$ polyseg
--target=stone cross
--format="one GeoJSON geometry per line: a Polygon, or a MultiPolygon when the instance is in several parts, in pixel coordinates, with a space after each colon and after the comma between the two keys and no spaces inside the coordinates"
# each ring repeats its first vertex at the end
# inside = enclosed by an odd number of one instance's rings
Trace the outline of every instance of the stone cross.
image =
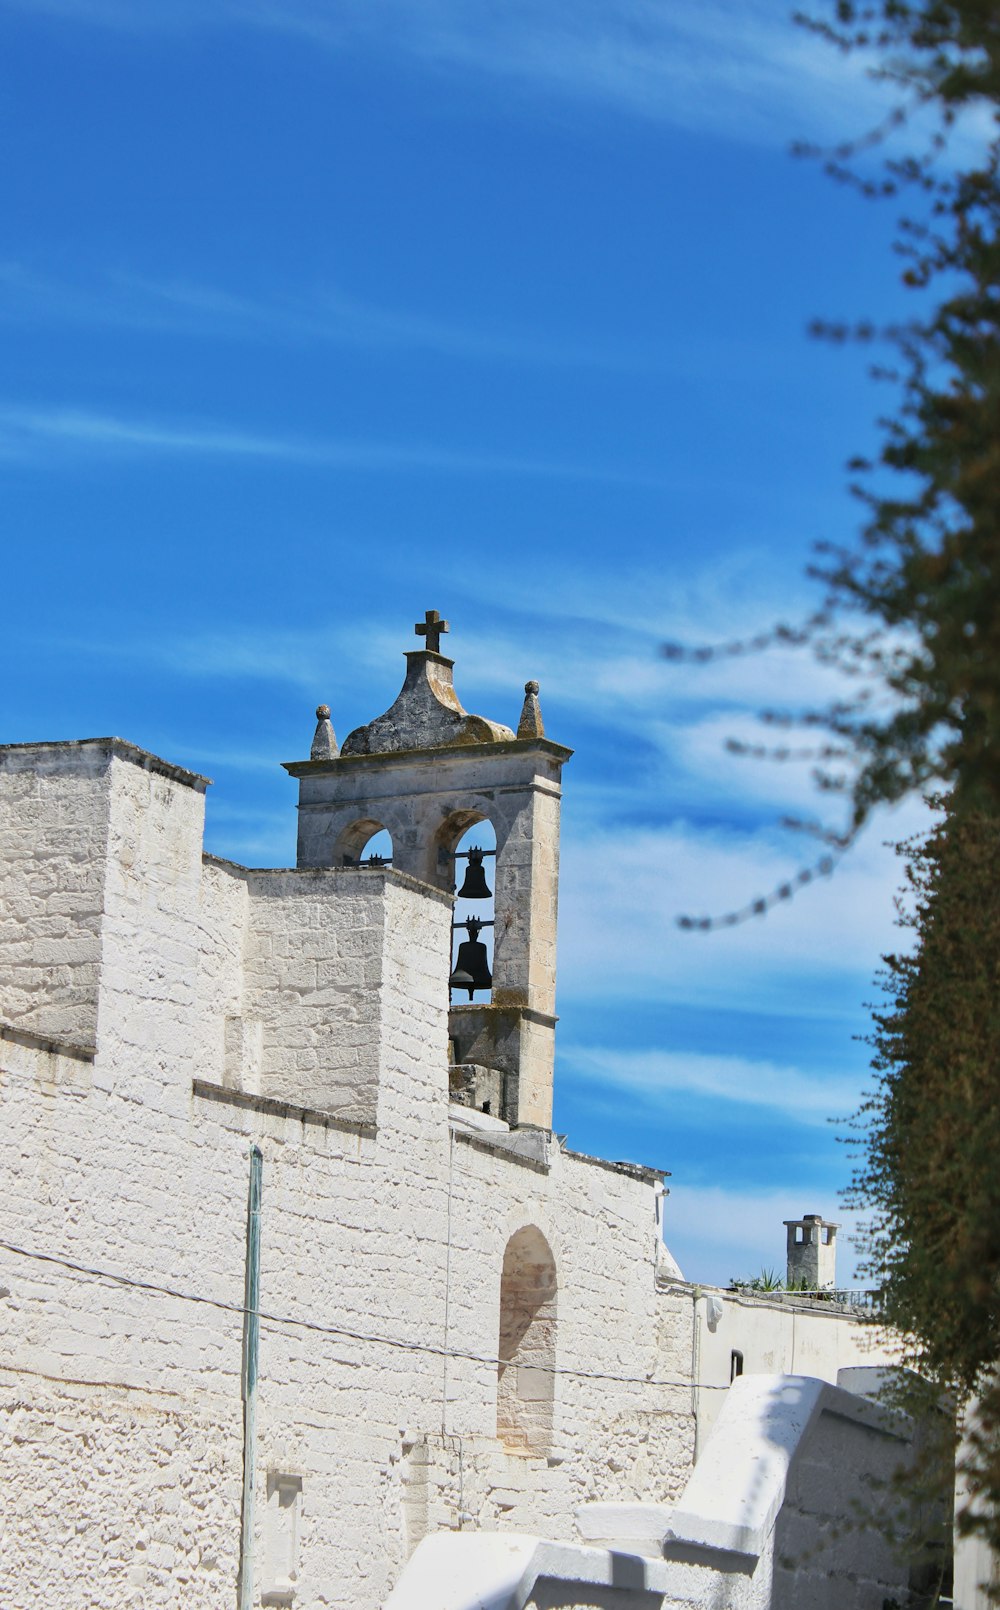
{"type": "Polygon", "coordinates": [[[441,619],[437,610],[427,610],[425,614],[425,620],[414,627],[415,633],[426,638],[426,649],[435,653],[440,653],[440,634],[449,632],[449,623],[441,619]]]}

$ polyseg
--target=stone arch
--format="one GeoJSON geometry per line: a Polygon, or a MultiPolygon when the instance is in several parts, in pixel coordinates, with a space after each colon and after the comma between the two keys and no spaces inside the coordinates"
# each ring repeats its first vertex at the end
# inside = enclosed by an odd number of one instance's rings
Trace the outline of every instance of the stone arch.
{"type": "Polygon", "coordinates": [[[335,842],[333,856],[333,866],[357,865],[361,860],[371,844],[373,853],[391,861],[393,852],[391,835],[384,823],[373,818],[363,817],[351,823],[341,831],[335,842]],[[376,846],[371,843],[377,837],[381,840],[376,846]],[[384,833],[385,840],[380,839],[384,833]]]}
{"type": "Polygon", "coordinates": [[[495,826],[486,811],[470,808],[453,810],[443,819],[434,835],[431,851],[432,872],[430,880],[449,893],[453,892],[455,873],[453,855],[461,840],[468,831],[479,824],[487,824],[496,836],[495,826]]]}
{"type": "MultiPolygon", "coordinates": [[[[455,894],[451,963],[452,970],[457,966],[461,945],[470,939],[484,948],[488,973],[492,972],[494,945],[496,862],[496,832],[488,817],[477,815],[472,823],[465,826],[458,836],[451,832],[452,847],[448,856],[451,884],[455,894]],[[464,897],[462,891],[468,876],[490,891],[489,897],[481,893],[470,898],[464,897]],[[476,872],[469,857],[469,851],[476,848],[486,851],[476,872]],[[466,927],[469,920],[478,921],[482,926],[477,930],[466,927]]],[[[477,991],[477,1004],[491,1000],[491,989],[477,991]]]]}
{"type": "Polygon", "coordinates": [[[545,1454],[551,1450],[554,1421],[557,1299],[557,1269],[549,1243],[536,1225],[528,1225],[515,1232],[506,1243],[501,1270],[497,1386],[497,1437],[508,1446],[545,1454]]]}

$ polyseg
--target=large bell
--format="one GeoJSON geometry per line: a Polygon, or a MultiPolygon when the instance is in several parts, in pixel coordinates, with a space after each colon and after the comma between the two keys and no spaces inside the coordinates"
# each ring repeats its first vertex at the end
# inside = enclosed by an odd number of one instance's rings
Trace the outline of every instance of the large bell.
{"type": "Polygon", "coordinates": [[[465,899],[488,899],[493,896],[487,884],[483,863],[483,849],[473,848],[468,851],[468,861],[463,886],[457,892],[457,897],[465,899]]]}
{"type": "Polygon", "coordinates": [[[472,917],[465,925],[470,937],[459,945],[457,961],[449,980],[450,987],[454,989],[467,989],[470,1002],[475,990],[489,990],[492,985],[492,977],[488,962],[487,946],[477,938],[482,925],[472,917]]]}

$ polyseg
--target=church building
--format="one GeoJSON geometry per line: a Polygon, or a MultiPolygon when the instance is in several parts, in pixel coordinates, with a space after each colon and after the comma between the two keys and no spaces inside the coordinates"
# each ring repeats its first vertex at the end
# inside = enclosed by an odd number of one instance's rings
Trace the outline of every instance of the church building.
{"type": "MultiPolygon", "coordinates": [[[[696,1514],[691,1484],[733,1401],[751,1401],[750,1377],[813,1379],[812,1426],[825,1414],[867,1445],[896,1443],[865,1394],[842,1386],[889,1356],[854,1306],[821,1295],[723,1293],[685,1281],[669,1252],[669,1199],[661,1170],[581,1155],[552,1130],[560,800],[570,751],[545,734],[537,682],[512,693],[509,726],[464,710],[441,641],[449,625],[428,611],[393,707],[340,742],[322,704],[308,757],[285,765],[298,787],[297,866],[253,870],[202,852],[206,778],[116,737],[0,747],[0,1102],[4,1209],[0,1237],[0,1384],[4,1610],[383,1606],[423,1540],[511,1535],[584,1550],[644,1554],[621,1540],[628,1514],[696,1514]]],[[[789,1222],[789,1255],[831,1287],[834,1226],[811,1214],[789,1222]]],[[[733,1548],[680,1532],[675,1554],[706,1547],[732,1562],[733,1548]]]]}

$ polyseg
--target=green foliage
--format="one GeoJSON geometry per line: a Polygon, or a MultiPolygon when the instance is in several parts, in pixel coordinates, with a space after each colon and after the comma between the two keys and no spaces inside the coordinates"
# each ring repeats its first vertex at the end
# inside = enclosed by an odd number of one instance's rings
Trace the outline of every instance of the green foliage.
{"type": "MultiPolygon", "coordinates": [[[[1000,1347],[1000,980],[1000,819],[990,813],[950,813],[924,843],[906,846],[909,901],[903,922],[915,931],[914,951],[885,958],[886,1005],[875,1014],[874,1053],[875,1086],[854,1123],[862,1148],[848,1200],[868,1216],[865,1273],[880,1286],[880,1316],[907,1338],[905,1362],[918,1374],[907,1383],[899,1406],[918,1413],[947,1401],[960,1413],[976,1403],[972,1434],[962,1452],[961,1464],[973,1502],[959,1514],[960,1524],[1000,1547],[1000,1392],[995,1379],[1000,1347]]],[[[947,1416],[927,1450],[928,1467],[951,1461],[955,1451],[954,1418],[947,1416]]]]}
{"type": "MultiPolygon", "coordinates": [[[[902,96],[890,128],[920,110],[937,116],[916,154],[890,159],[879,184],[869,177],[857,181],[868,195],[910,193],[917,211],[899,224],[904,282],[918,292],[921,312],[904,328],[882,333],[896,346],[897,362],[888,377],[902,388],[896,415],[884,420],[881,450],[874,462],[857,461],[855,490],[867,509],[861,540],[854,547],[827,550],[814,571],[826,585],[825,607],[809,629],[815,648],[852,678],[856,692],[812,719],[840,739],[853,763],[823,774],[824,785],[850,794],[849,837],[877,805],[939,782],[954,790],[957,801],[1000,814],[1000,140],[1000,17],[995,4],[977,0],[909,5],[890,0],[858,5],[839,0],[833,23],[812,23],[844,49],[865,49],[902,96]],[[967,167],[950,166],[948,139],[954,118],[974,104],[992,134],[977,145],[965,130],[963,148],[977,152],[967,167]]],[[[844,149],[830,167],[841,177],[850,152],[844,149]]],[[[872,329],[862,326],[853,333],[871,340],[872,329]]]]}
{"type": "MultiPolygon", "coordinates": [[[[821,737],[812,752],[820,787],[845,799],[848,813],[839,827],[816,827],[829,852],[844,849],[878,806],[933,789],[941,790],[944,819],[924,844],[908,847],[914,952],[885,959],[889,1005],[875,1017],[875,1087],[855,1122],[861,1157],[850,1202],[868,1215],[868,1272],[880,1289],[880,1316],[899,1328],[916,1371],[904,1401],[917,1410],[947,1404],[925,1446],[928,1477],[953,1469],[957,1425],[972,1405],[959,1458],[969,1497],[957,1518],[962,1529],[983,1534],[1000,1556],[1000,6],[992,0],[830,0],[825,15],[799,19],[844,52],[861,52],[874,74],[897,90],[896,106],[881,128],[831,154],[827,170],[870,197],[910,198],[896,238],[904,284],[914,292],[914,318],[897,329],[825,327],[827,336],[887,342],[893,358],[874,372],[897,389],[875,458],[851,465],[865,521],[854,545],[822,550],[813,572],[825,586],[824,604],[806,624],[713,649],[664,648],[668,658],[702,660],[784,644],[806,644],[847,677],[845,697],[805,718],[821,737]],[[880,170],[871,150],[892,136],[880,170]]],[[[768,895],[720,918],[680,919],[684,927],[711,928],[757,916],[833,865],[829,855],[768,895]]]]}
{"type": "Polygon", "coordinates": [[[738,1291],[765,1294],[778,1293],[801,1294],[815,1300],[849,1304],[852,1300],[851,1292],[832,1289],[817,1289],[809,1285],[804,1276],[788,1280],[782,1278],[775,1269],[763,1267],[758,1275],[752,1277],[732,1276],[729,1281],[729,1289],[738,1291]]]}
{"type": "MultiPolygon", "coordinates": [[[[700,661],[783,645],[806,645],[845,674],[844,696],[803,718],[817,740],[807,748],[730,743],[734,751],[814,759],[820,788],[847,801],[846,818],[816,829],[833,852],[845,849],[876,807],[935,785],[953,791],[956,801],[1000,814],[1000,79],[1000,13],[994,0],[863,0],[830,0],[828,16],[799,19],[844,52],[861,51],[872,73],[897,89],[897,104],[880,128],[830,154],[827,171],[873,198],[908,198],[910,213],[900,218],[897,241],[903,283],[914,291],[914,318],[881,332],[868,323],[816,326],[827,337],[883,343],[891,354],[872,371],[896,389],[896,407],[882,422],[881,446],[873,459],[852,462],[853,489],[866,510],[860,540],[849,546],[821,545],[811,574],[825,587],[822,605],[803,626],[781,625],[753,639],[693,650],[665,644],[667,658],[700,661]],[[892,136],[883,168],[874,165],[871,148],[892,136]],[[964,167],[955,152],[971,153],[964,167]]],[[[834,865],[829,854],[769,895],[721,919],[682,919],[682,926],[707,928],[761,914],[834,865]]],[[[763,712],[778,727],[797,724],[784,712],[763,712]]]]}
{"type": "Polygon", "coordinates": [[[852,1184],[855,1201],[873,1213],[867,1272],[880,1283],[884,1317],[918,1340],[920,1360],[940,1381],[964,1395],[976,1390],[984,1367],[1000,1357],[1000,939],[1000,822],[990,816],[949,817],[922,845],[910,847],[907,878],[915,904],[906,921],[917,931],[915,952],[886,958],[887,1008],[876,1014],[873,1042],[878,1085],[861,1110],[865,1152],[852,1184]]]}
{"type": "MultiPolygon", "coordinates": [[[[855,694],[814,718],[843,744],[851,762],[823,779],[851,801],[845,839],[853,835],[877,805],[943,784],[947,814],[925,843],[908,847],[909,915],[916,943],[912,954],[886,958],[887,1005],[875,1016],[875,1088],[855,1122],[862,1149],[851,1201],[868,1215],[868,1273],[880,1287],[881,1314],[908,1339],[909,1360],[925,1384],[908,1390],[962,1410],[978,1404],[960,1457],[970,1496],[958,1519],[1000,1551],[1000,904],[1000,90],[1000,13],[994,0],[834,0],[832,19],[809,23],[845,51],[863,50],[900,95],[888,127],[912,150],[885,163],[880,181],[844,172],[859,150],[837,152],[830,168],[871,195],[910,195],[914,210],[898,229],[904,283],[913,289],[919,311],[908,326],[886,334],[895,348],[899,406],[883,423],[879,455],[854,466],[867,517],[857,545],[825,554],[816,570],[827,586],[825,607],[809,630],[818,653],[854,677],[855,694]],[[973,110],[984,133],[978,145],[968,130],[973,110]]],[[[948,1414],[927,1446],[928,1467],[946,1468],[955,1453],[955,1420],[948,1414]]]]}
{"type": "Polygon", "coordinates": [[[759,1275],[750,1278],[740,1277],[730,1277],[730,1288],[760,1292],[773,1292],[785,1290],[784,1282],[773,1268],[762,1268],[759,1275]]]}

